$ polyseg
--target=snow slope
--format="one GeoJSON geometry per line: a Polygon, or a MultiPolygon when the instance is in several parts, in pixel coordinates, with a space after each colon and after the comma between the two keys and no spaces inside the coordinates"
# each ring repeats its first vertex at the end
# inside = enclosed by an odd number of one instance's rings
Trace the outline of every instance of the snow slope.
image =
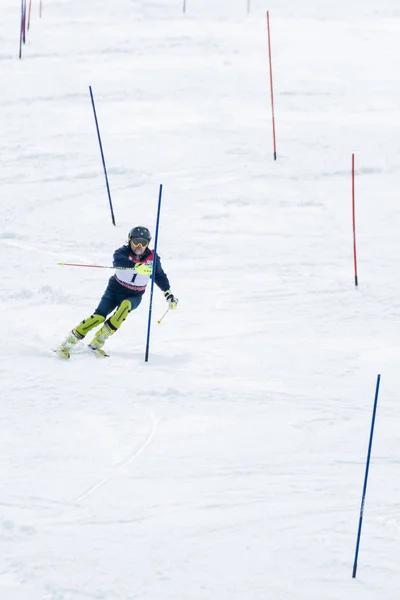
{"type": "Polygon", "coordinates": [[[251,0],[249,15],[246,0],[187,0],[185,15],[179,0],[44,1],[41,21],[35,0],[22,62],[18,60],[19,3],[3,0],[0,7],[0,156],[1,208],[0,251],[2,319],[0,430],[0,600],[343,600],[394,600],[400,588],[398,561],[400,550],[398,358],[400,211],[397,195],[399,180],[400,9],[394,0],[335,1],[251,0]],[[66,363],[51,352],[71,328],[95,309],[112,271],[57,266],[60,261],[107,265],[133,225],[144,224],[154,231],[159,185],[164,187],[158,252],[181,304],[156,325],[166,306],[162,294],[155,289],[150,361],[144,362],[149,295],[107,345],[111,358],[104,361],[88,354],[84,346],[66,363]],[[351,578],[375,385],[378,372],[382,378],[357,577],[351,578]],[[265,9],[271,17],[278,160],[273,160],[265,9]],[[117,224],[112,226],[88,86],[95,97],[117,224]],[[357,238],[359,289],[354,288],[351,212],[351,153],[356,161],[357,238]]]}

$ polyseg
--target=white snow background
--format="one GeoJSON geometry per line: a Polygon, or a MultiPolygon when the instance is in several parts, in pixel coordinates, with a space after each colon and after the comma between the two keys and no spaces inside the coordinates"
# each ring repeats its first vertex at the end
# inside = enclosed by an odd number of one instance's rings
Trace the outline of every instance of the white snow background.
{"type": "Polygon", "coordinates": [[[0,1],[1,364],[0,445],[0,600],[395,600],[400,592],[399,362],[400,256],[400,8],[397,0],[286,0],[252,1],[247,15],[247,0],[188,0],[185,15],[180,0],[44,0],[42,20],[38,16],[38,0],[33,0],[31,24],[21,62],[18,58],[20,3],[16,0],[0,1]],[[67,363],[51,351],[77,323],[93,312],[113,271],[57,266],[60,261],[107,265],[133,225],[144,224],[154,232],[159,184],[164,186],[158,249],[180,306],[157,324],[167,305],[159,289],[154,291],[150,362],[144,362],[149,294],[106,346],[112,357],[100,360],[81,348],[67,363]],[[351,578],[377,373],[382,375],[357,574],[351,578]],[[93,87],[117,224],[112,225],[88,85],[93,87]],[[359,290],[354,287],[351,210],[351,153],[356,159],[356,196],[359,290]],[[273,159],[266,9],[270,10],[278,160],[273,159]]]}

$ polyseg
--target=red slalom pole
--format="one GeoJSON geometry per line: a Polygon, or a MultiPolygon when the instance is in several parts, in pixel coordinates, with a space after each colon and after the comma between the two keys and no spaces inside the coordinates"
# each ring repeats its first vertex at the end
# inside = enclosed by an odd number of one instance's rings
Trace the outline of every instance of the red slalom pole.
{"type": "Polygon", "coordinates": [[[355,214],[355,157],[353,152],[352,157],[352,214],[353,236],[353,243],[354,265],[354,271],[355,283],[356,289],[358,286],[357,260],[356,247],[356,237],[355,214]]]}
{"type": "Polygon", "coordinates": [[[27,25],[27,29],[29,32],[30,26],[30,22],[31,10],[32,0],[29,0],[28,16],[27,25]]]}
{"type": "Polygon", "coordinates": [[[274,160],[277,160],[276,143],[275,123],[274,100],[273,86],[272,65],[271,45],[270,36],[270,29],[269,10],[266,14],[267,16],[268,43],[269,60],[270,78],[271,105],[272,113],[272,124],[273,138],[274,160]]]}

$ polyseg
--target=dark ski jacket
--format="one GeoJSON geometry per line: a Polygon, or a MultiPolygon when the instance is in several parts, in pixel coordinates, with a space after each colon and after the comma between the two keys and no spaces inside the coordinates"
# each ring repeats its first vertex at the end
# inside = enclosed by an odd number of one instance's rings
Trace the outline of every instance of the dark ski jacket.
{"type": "MultiPolygon", "coordinates": [[[[154,280],[157,286],[164,292],[170,289],[170,284],[168,278],[161,265],[160,257],[147,247],[145,251],[140,257],[136,257],[132,251],[129,245],[124,245],[115,251],[113,257],[113,266],[128,269],[132,269],[137,265],[143,265],[153,268],[155,263],[155,276],[154,280]],[[154,262],[154,256],[156,260],[154,262]]],[[[114,275],[114,279],[117,285],[123,288],[128,288],[132,294],[143,294],[147,284],[150,279],[151,275],[147,277],[147,281],[142,281],[140,286],[135,286],[135,282],[134,271],[127,271],[120,270],[114,275]],[[122,275],[129,273],[128,281],[122,281],[118,278],[118,274],[122,280],[122,275]],[[132,279],[130,276],[132,274],[132,279]]],[[[125,280],[128,278],[124,277],[125,280]]]]}

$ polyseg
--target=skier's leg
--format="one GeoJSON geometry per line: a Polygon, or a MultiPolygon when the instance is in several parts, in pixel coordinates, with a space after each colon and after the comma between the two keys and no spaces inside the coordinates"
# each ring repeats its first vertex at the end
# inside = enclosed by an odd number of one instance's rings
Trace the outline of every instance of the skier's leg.
{"type": "Polygon", "coordinates": [[[132,308],[131,300],[125,299],[121,303],[111,317],[107,319],[103,326],[98,330],[92,341],[89,345],[92,349],[97,349],[102,348],[105,342],[108,337],[116,332],[127,317],[132,308]]]}
{"type": "Polygon", "coordinates": [[[57,348],[57,352],[61,355],[66,358],[70,358],[70,351],[73,346],[78,342],[84,339],[85,335],[92,329],[105,321],[105,317],[97,314],[93,314],[93,315],[82,321],[79,325],[74,328],[57,348]]]}
{"type": "Polygon", "coordinates": [[[72,330],[72,333],[79,339],[83,339],[90,330],[99,325],[105,321],[105,316],[95,313],[88,318],[83,320],[79,325],[72,330]]]}
{"type": "Polygon", "coordinates": [[[98,306],[93,314],[89,317],[85,319],[71,331],[57,349],[57,352],[62,356],[66,358],[70,358],[70,350],[76,343],[82,340],[90,330],[104,322],[107,316],[118,304],[118,300],[113,292],[109,289],[110,283],[104,293],[98,306]]]}

